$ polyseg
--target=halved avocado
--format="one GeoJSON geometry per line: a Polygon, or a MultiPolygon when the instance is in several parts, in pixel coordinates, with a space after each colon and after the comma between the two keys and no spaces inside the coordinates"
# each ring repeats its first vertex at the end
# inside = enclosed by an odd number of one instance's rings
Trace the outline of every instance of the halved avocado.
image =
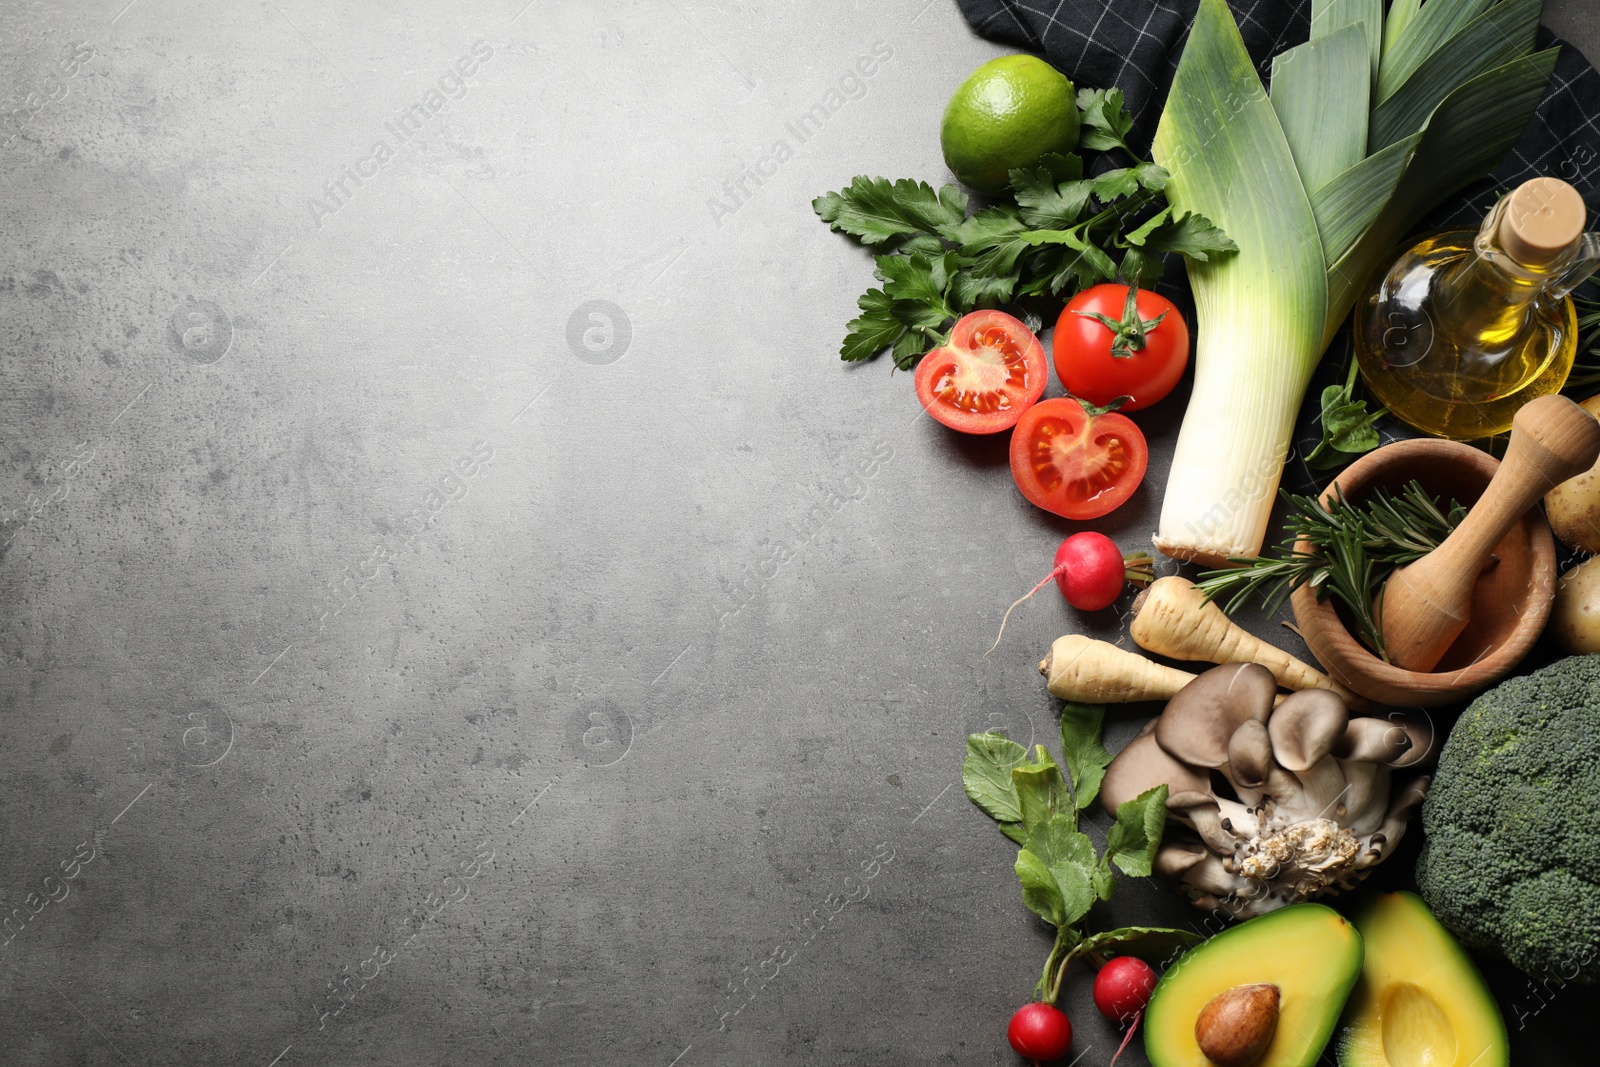
{"type": "Polygon", "coordinates": [[[1279,987],[1280,1015],[1272,1041],[1254,1067],[1310,1067],[1317,1062],[1336,1026],[1342,1006],[1361,973],[1363,953],[1361,936],[1353,925],[1327,906],[1306,903],[1290,906],[1247,921],[1208,940],[1187,953],[1168,969],[1157,986],[1146,1012],[1146,1053],[1153,1067],[1213,1067],[1196,1042],[1196,1023],[1202,1009],[1216,996],[1241,985],[1270,984],[1279,987]]]}
{"type": "Polygon", "coordinates": [[[1478,970],[1455,938],[1441,925],[1421,898],[1406,891],[1376,897],[1355,919],[1367,947],[1362,977],[1348,1007],[1340,1039],[1339,1064],[1343,1067],[1504,1067],[1509,1064],[1508,1039],[1503,1017],[1478,970]]]}

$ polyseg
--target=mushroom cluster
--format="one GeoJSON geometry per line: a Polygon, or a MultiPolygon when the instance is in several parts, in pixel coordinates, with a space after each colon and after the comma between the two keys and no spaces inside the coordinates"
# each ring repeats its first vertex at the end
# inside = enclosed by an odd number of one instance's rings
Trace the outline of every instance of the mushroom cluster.
{"type": "Polygon", "coordinates": [[[1160,715],[1110,763],[1101,794],[1108,811],[1164,782],[1168,787],[1169,832],[1154,863],[1158,873],[1174,880],[1197,905],[1244,919],[1309,899],[1353,888],[1395,848],[1431,780],[1421,773],[1392,781],[1392,771],[1417,767],[1434,754],[1432,726],[1395,713],[1388,718],[1351,717],[1342,698],[1326,689],[1303,690],[1278,700],[1276,679],[1266,668],[1255,664],[1228,664],[1203,673],[1174,696],[1160,715]]]}

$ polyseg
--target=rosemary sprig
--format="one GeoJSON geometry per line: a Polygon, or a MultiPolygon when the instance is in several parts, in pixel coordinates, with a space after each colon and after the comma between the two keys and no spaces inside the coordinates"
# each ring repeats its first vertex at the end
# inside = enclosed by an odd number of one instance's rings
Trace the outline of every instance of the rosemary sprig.
{"type": "Polygon", "coordinates": [[[1197,585],[1208,601],[1228,596],[1225,609],[1230,614],[1252,599],[1259,599],[1269,612],[1277,609],[1292,590],[1308,584],[1319,600],[1331,596],[1344,606],[1355,623],[1359,636],[1387,661],[1387,654],[1373,604],[1383,583],[1394,570],[1433,551],[1466,515],[1466,507],[1452,500],[1447,514],[1415,479],[1396,495],[1380,489],[1362,504],[1351,504],[1339,491],[1327,505],[1317,498],[1283,492],[1291,508],[1288,539],[1269,556],[1232,558],[1233,568],[1203,572],[1197,585]],[[1314,546],[1312,552],[1297,551],[1294,545],[1302,540],[1314,546]]]}

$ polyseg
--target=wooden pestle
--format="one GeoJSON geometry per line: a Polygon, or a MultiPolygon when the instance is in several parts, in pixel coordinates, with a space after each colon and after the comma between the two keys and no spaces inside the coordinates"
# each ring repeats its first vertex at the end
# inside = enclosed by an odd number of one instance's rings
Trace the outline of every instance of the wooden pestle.
{"type": "Polygon", "coordinates": [[[1572,401],[1556,394],[1529,401],[1515,416],[1506,455],[1484,493],[1459,526],[1434,551],[1393,573],[1380,594],[1381,626],[1391,661],[1413,672],[1431,672],[1468,623],[1474,587],[1495,546],[1551,488],[1592,468],[1600,454],[1600,422],[1572,401]]]}

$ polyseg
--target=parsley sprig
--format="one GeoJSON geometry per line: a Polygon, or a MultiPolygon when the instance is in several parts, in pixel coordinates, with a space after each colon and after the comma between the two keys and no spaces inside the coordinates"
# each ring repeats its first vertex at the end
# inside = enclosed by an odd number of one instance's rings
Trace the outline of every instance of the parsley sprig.
{"type": "Polygon", "coordinates": [[[925,182],[856,176],[847,188],[814,199],[814,211],[833,228],[878,251],[875,271],[883,286],[870,289],[857,301],[861,314],[849,324],[840,357],[849,362],[871,359],[888,350],[901,370],[913,366],[923,353],[947,341],[951,321],[976,308],[1009,306],[1027,298],[1061,295],[1120,277],[1132,284],[1148,286],[1162,275],[1162,254],[1180,253],[1201,261],[1237,248],[1221,230],[1200,214],[1176,215],[1166,200],[1167,171],[1134,153],[1127,140],[1133,124],[1120,90],[1082,90],[1076,98],[1082,121],[1081,148],[1090,151],[1122,151],[1133,164],[1087,177],[1081,155],[1046,154],[1035,167],[1011,170],[1011,196],[972,212],[966,193],[953,183],[936,190],[925,182]]]}

